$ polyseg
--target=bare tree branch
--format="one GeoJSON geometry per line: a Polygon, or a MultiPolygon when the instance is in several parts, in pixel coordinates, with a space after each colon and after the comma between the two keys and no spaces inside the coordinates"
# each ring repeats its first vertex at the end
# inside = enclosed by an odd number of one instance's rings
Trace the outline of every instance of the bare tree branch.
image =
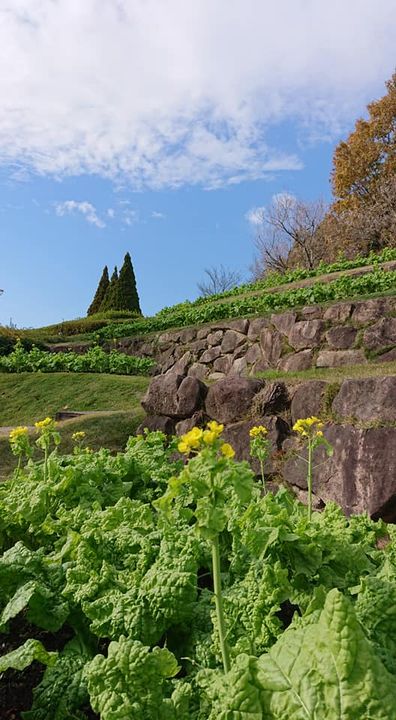
{"type": "Polygon", "coordinates": [[[234,271],[227,269],[222,265],[215,267],[204,269],[207,276],[206,280],[196,284],[202,296],[206,297],[230,290],[242,282],[242,276],[238,271],[234,271]]]}

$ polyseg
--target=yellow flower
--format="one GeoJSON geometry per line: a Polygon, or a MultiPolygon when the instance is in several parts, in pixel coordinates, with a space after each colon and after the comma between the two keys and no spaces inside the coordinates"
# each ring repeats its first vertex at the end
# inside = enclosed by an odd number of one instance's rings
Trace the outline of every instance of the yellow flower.
{"type": "Polygon", "coordinates": [[[208,430],[215,433],[217,438],[220,436],[224,429],[224,425],[222,424],[216,423],[218,422],[214,420],[209,422],[208,421],[207,426],[208,430]]]}
{"type": "Polygon", "coordinates": [[[10,441],[15,441],[20,437],[28,435],[28,428],[25,426],[19,426],[10,431],[9,437],[10,441]]]}
{"type": "Polygon", "coordinates": [[[216,440],[218,436],[217,435],[215,431],[209,430],[204,430],[203,435],[203,442],[208,445],[213,445],[216,440]]]}
{"type": "Polygon", "coordinates": [[[178,449],[180,453],[185,454],[189,454],[190,450],[190,447],[187,442],[186,442],[182,440],[178,443],[178,449]]]}
{"type": "Polygon", "coordinates": [[[187,434],[183,435],[181,439],[187,443],[191,449],[198,449],[203,435],[203,430],[197,427],[193,427],[187,434]]]}
{"type": "Polygon", "coordinates": [[[46,429],[55,427],[55,422],[52,418],[48,417],[47,416],[44,420],[35,422],[35,425],[36,429],[40,430],[44,430],[46,429]]]}
{"type": "Polygon", "coordinates": [[[79,442],[83,440],[86,436],[86,433],[83,431],[78,431],[74,433],[73,433],[71,437],[71,439],[75,442],[79,442]]]}
{"type": "Polygon", "coordinates": [[[324,426],[323,422],[315,416],[311,417],[297,420],[292,429],[303,437],[311,437],[321,431],[324,426]]]}
{"type": "Polygon", "coordinates": [[[223,443],[220,448],[220,450],[223,456],[227,458],[233,458],[235,455],[235,451],[229,443],[223,443]]]}
{"type": "Polygon", "coordinates": [[[268,434],[268,429],[261,425],[259,426],[255,426],[250,429],[249,434],[251,438],[255,438],[260,436],[264,436],[268,434]]]}

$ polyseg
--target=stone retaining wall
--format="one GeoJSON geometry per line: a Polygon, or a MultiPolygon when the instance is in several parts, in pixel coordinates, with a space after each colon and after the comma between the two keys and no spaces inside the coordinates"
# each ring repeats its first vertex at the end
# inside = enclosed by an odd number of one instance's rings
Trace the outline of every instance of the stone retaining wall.
{"type": "MultiPolygon", "coordinates": [[[[237,460],[251,460],[249,450],[249,431],[255,424],[268,427],[272,449],[265,468],[267,479],[278,483],[282,481],[289,485],[303,501],[306,496],[306,465],[299,457],[303,452],[292,429],[295,420],[313,415],[323,418],[325,422],[324,434],[333,447],[334,453],[329,459],[319,447],[315,457],[314,486],[315,502],[318,507],[331,500],[341,505],[347,514],[367,512],[373,517],[396,522],[396,376],[377,377],[361,379],[346,379],[338,385],[324,381],[314,380],[297,384],[263,381],[231,375],[208,386],[198,379],[172,372],[154,377],[142,404],[147,414],[140,429],[161,430],[168,434],[183,434],[196,425],[203,426],[210,418],[225,424],[224,439],[235,447],[237,460]]],[[[258,473],[258,468],[253,461],[252,466],[258,473]]]]}
{"type": "Polygon", "coordinates": [[[334,367],[361,364],[372,358],[382,362],[396,360],[396,297],[387,297],[356,302],[343,302],[324,308],[317,305],[305,307],[297,312],[290,311],[265,317],[219,321],[205,326],[165,332],[150,338],[123,338],[110,345],[125,352],[154,358],[158,365],[158,372],[163,373],[171,370],[204,380],[216,381],[230,374],[249,375],[272,368],[287,372],[307,369],[313,367],[334,367]]]}

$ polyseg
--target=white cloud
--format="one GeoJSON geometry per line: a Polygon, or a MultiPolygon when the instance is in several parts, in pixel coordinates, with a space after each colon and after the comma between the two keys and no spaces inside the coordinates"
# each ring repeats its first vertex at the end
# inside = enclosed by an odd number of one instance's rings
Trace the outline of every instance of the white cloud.
{"type": "Polygon", "coordinates": [[[245,215],[246,220],[253,226],[256,227],[262,224],[263,216],[265,212],[265,206],[259,207],[254,207],[248,210],[245,215]]]}
{"type": "Polygon", "coordinates": [[[299,157],[270,141],[268,129],[282,121],[293,122],[306,137],[330,139],[347,130],[370,98],[383,93],[383,81],[393,72],[396,19],[394,0],[305,0],[301,3],[294,0],[201,0],[192,3],[185,0],[106,0],[0,0],[0,98],[0,163],[13,164],[22,179],[26,169],[53,175],[96,173],[135,188],[174,186],[199,183],[211,188],[264,177],[271,172],[301,168],[299,157]]]}
{"type": "Polygon", "coordinates": [[[95,225],[99,228],[103,228],[106,226],[102,219],[98,215],[95,207],[90,203],[86,201],[81,202],[73,200],[69,200],[67,201],[55,203],[55,211],[58,216],[63,216],[68,214],[81,213],[88,223],[95,225]]]}
{"type": "Polygon", "coordinates": [[[115,216],[115,210],[112,208],[108,208],[107,211],[107,216],[111,219],[113,219],[115,216]]]}
{"type": "Polygon", "coordinates": [[[137,210],[129,209],[123,210],[122,221],[126,226],[131,226],[139,221],[139,214],[137,210]]]}
{"type": "Polygon", "coordinates": [[[152,218],[157,219],[163,219],[166,217],[164,213],[157,211],[152,211],[151,216],[152,218]]]}

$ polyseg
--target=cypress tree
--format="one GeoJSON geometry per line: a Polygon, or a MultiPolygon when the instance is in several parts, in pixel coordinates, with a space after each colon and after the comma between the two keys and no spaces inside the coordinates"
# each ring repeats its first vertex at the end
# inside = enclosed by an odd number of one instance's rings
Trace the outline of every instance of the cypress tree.
{"type": "Polygon", "coordinates": [[[141,311],[138,294],[136,286],[136,280],[129,251],[125,256],[123,265],[120,271],[118,282],[118,295],[117,299],[118,303],[117,309],[122,310],[129,310],[141,315],[141,311]]]}
{"type": "Polygon", "coordinates": [[[88,309],[87,314],[88,316],[100,312],[101,308],[107,289],[109,285],[109,278],[108,269],[105,265],[97,289],[91,304],[88,309]]]}
{"type": "Polygon", "coordinates": [[[108,286],[101,306],[101,310],[104,311],[118,309],[118,282],[119,282],[117,266],[115,266],[114,270],[112,275],[108,286]]]}

